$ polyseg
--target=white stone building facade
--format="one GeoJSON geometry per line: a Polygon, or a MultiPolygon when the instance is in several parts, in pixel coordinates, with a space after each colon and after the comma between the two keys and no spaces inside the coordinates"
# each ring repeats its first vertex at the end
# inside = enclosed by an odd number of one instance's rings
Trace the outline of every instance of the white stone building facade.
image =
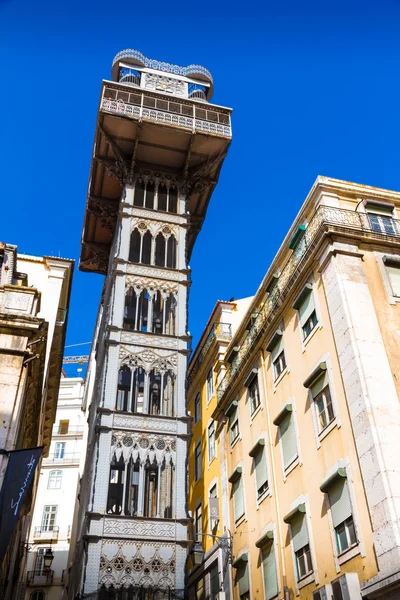
{"type": "Polygon", "coordinates": [[[26,585],[24,599],[29,600],[59,600],[64,597],[71,535],[76,497],[80,473],[79,469],[81,456],[84,455],[85,433],[85,417],[82,407],[84,384],[82,377],[61,379],[55,424],[53,427],[52,438],[49,456],[42,461],[29,541],[29,548],[26,566],[26,585]],[[54,557],[50,571],[45,572],[43,558],[48,547],[52,550],[54,557]]]}

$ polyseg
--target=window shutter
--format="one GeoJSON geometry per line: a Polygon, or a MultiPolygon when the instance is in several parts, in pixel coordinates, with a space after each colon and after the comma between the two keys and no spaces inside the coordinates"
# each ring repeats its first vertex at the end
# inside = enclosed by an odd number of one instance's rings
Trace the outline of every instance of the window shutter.
{"type": "Polygon", "coordinates": [[[297,455],[297,445],[293,419],[292,417],[292,413],[290,413],[280,422],[280,431],[284,463],[284,468],[286,468],[294,459],[297,455]]]}
{"type": "Polygon", "coordinates": [[[262,549],[262,558],[264,581],[265,595],[265,599],[269,600],[274,597],[278,594],[278,587],[276,569],[276,563],[275,558],[274,547],[272,543],[262,549]]]}
{"type": "Polygon", "coordinates": [[[244,508],[243,487],[242,478],[240,475],[233,484],[234,509],[234,516],[236,522],[244,513],[244,508]]]}
{"type": "Polygon", "coordinates": [[[300,305],[298,309],[299,313],[300,322],[302,326],[307,320],[315,309],[313,293],[311,289],[305,297],[303,301],[300,305]]]}
{"type": "Polygon", "coordinates": [[[398,296],[400,296],[400,266],[390,265],[386,265],[386,267],[389,277],[393,293],[393,295],[398,296]]]}
{"type": "Polygon", "coordinates": [[[283,336],[279,336],[279,337],[271,352],[271,359],[273,363],[283,350],[284,349],[283,342],[283,336]]]}
{"type": "Polygon", "coordinates": [[[249,578],[248,565],[248,561],[241,561],[241,563],[238,569],[239,591],[239,595],[241,596],[249,591],[249,578]]]}
{"type": "Polygon", "coordinates": [[[254,458],[255,464],[255,469],[257,488],[258,490],[266,481],[267,483],[268,477],[266,459],[263,447],[261,446],[259,450],[256,454],[254,458]]]}
{"type": "Polygon", "coordinates": [[[307,526],[305,515],[306,514],[297,512],[291,521],[290,525],[291,525],[292,536],[294,551],[296,552],[308,544],[309,542],[307,526]]]}
{"type": "Polygon", "coordinates": [[[329,383],[327,372],[326,370],[322,375],[319,376],[311,386],[311,392],[314,399],[329,383]]]}
{"type": "Polygon", "coordinates": [[[330,487],[328,492],[331,510],[333,525],[335,528],[352,515],[352,510],[347,481],[345,480],[339,480],[330,487]]]}

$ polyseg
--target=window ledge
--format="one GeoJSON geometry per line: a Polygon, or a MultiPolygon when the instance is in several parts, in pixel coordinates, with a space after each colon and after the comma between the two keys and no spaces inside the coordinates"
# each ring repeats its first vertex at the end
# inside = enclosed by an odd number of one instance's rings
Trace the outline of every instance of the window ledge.
{"type": "Polygon", "coordinates": [[[233,442],[232,442],[230,447],[231,449],[232,450],[234,446],[238,443],[238,441],[242,439],[240,434],[239,436],[237,436],[233,442]]]}
{"type": "Polygon", "coordinates": [[[361,551],[359,543],[358,543],[354,545],[353,545],[343,552],[337,557],[339,565],[341,565],[350,560],[356,556],[361,553],[361,551]]]}
{"type": "Polygon", "coordinates": [[[273,383],[274,393],[276,392],[276,388],[278,384],[279,384],[286,374],[290,372],[287,366],[282,373],[279,376],[273,383]]]}
{"type": "Polygon", "coordinates": [[[302,343],[303,353],[305,350],[305,348],[310,340],[311,340],[317,331],[321,329],[322,325],[318,321],[314,328],[307,337],[303,341],[302,339],[302,343]]]}
{"type": "Polygon", "coordinates": [[[272,492],[270,488],[269,487],[256,499],[257,505],[257,510],[259,506],[266,498],[272,496],[272,492]]]}
{"type": "Polygon", "coordinates": [[[299,456],[296,456],[290,464],[284,470],[284,479],[286,479],[289,474],[300,464],[300,461],[299,456]]]}
{"type": "Polygon", "coordinates": [[[301,589],[314,582],[315,580],[315,576],[314,572],[306,576],[297,582],[297,585],[299,589],[301,589]]]}
{"type": "Polygon", "coordinates": [[[320,443],[332,430],[338,426],[337,420],[336,416],[318,435],[318,439],[320,443]]]}
{"type": "Polygon", "coordinates": [[[253,420],[262,409],[262,404],[260,404],[250,416],[250,425],[251,425],[253,420]]]}
{"type": "Polygon", "coordinates": [[[246,515],[244,514],[236,521],[235,522],[235,529],[237,529],[242,523],[246,521],[246,515]]]}

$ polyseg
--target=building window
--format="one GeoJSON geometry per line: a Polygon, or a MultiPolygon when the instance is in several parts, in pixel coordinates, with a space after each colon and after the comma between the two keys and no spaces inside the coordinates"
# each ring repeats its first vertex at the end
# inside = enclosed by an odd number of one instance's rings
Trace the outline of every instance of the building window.
{"type": "Polygon", "coordinates": [[[286,370],[287,366],[284,348],[283,343],[283,335],[281,330],[278,330],[272,339],[267,347],[267,351],[271,353],[271,360],[273,368],[273,378],[275,382],[283,373],[286,370]]]}
{"type": "Polygon", "coordinates": [[[195,480],[196,482],[201,478],[202,474],[202,458],[201,443],[201,439],[196,443],[195,450],[194,462],[195,472],[195,480]]]}
{"type": "Polygon", "coordinates": [[[37,590],[38,591],[34,591],[30,596],[30,600],[45,600],[45,595],[43,591],[37,590]]]}
{"type": "Polygon", "coordinates": [[[123,482],[125,467],[125,465],[122,460],[120,463],[111,463],[107,505],[107,513],[119,515],[122,513],[123,493],[123,489],[124,485],[123,482]]]}
{"type": "Polygon", "coordinates": [[[386,270],[388,275],[392,291],[393,296],[400,297],[400,261],[392,261],[388,258],[386,258],[385,263],[386,270]]]}
{"type": "Polygon", "coordinates": [[[265,493],[268,488],[268,475],[266,458],[264,445],[259,444],[251,453],[253,457],[254,461],[254,468],[256,480],[257,498],[259,498],[265,493]]]}
{"type": "Polygon", "coordinates": [[[65,442],[57,442],[55,446],[55,450],[54,457],[56,460],[61,460],[64,458],[65,452],[65,442]]]}
{"type": "Polygon", "coordinates": [[[313,600],[328,600],[326,589],[326,587],[325,586],[312,593],[314,594],[313,595],[313,600]]]}
{"type": "Polygon", "coordinates": [[[358,543],[352,513],[352,507],[346,478],[340,477],[330,486],[327,492],[328,493],[332,522],[334,528],[338,554],[340,554],[358,543]]]}
{"type": "Polygon", "coordinates": [[[241,468],[235,470],[235,473],[230,478],[229,480],[232,484],[232,495],[234,506],[234,517],[235,523],[239,521],[245,514],[244,500],[243,479],[241,473],[241,468]]]}
{"type": "Polygon", "coordinates": [[[46,548],[42,547],[44,548],[38,548],[36,555],[35,562],[35,568],[34,566],[35,575],[41,575],[45,573],[43,573],[44,567],[44,558],[45,552],[50,548],[46,548]]]}
{"type": "MultiPolygon", "coordinates": [[[[325,385],[322,390],[315,394],[314,387],[313,385],[311,389],[316,409],[319,433],[321,433],[335,418],[331,396],[330,392],[329,385],[325,385]]],[[[321,385],[316,382],[315,386],[321,385]]],[[[327,376],[323,376],[324,379],[327,376]]]]}
{"type": "Polygon", "coordinates": [[[216,455],[216,434],[215,421],[213,421],[208,427],[208,459],[210,463],[212,460],[216,455]]]}
{"type": "Polygon", "coordinates": [[[250,413],[253,414],[257,409],[260,405],[260,398],[258,382],[258,378],[259,377],[255,376],[248,387],[248,394],[250,409],[250,413]]]}
{"type": "Polygon", "coordinates": [[[390,205],[386,206],[382,205],[374,205],[373,203],[369,203],[366,207],[368,218],[372,231],[388,235],[398,235],[397,224],[393,219],[393,212],[394,206],[390,205]]]}
{"type": "Polygon", "coordinates": [[[318,320],[315,305],[312,285],[308,282],[294,302],[293,306],[298,312],[300,325],[302,332],[302,339],[306,340],[311,333],[315,328],[318,322],[318,320]]]}
{"type": "Polygon", "coordinates": [[[195,582],[195,600],[204,600],[205,598],[204,579],[202,578],[195,582]]]}
{"type": "Polygon", "coordinates": [[[239,437],[240,433],[239,427],[238,410],[237,405],[232,412],[229,417],[230,441],[231,446],[239,437]]]}
{"type": "Polygon", "coordinates": [[[199,421],[201,417],[201,398],[200,393],[197,393],[195,398],[194,405],[194,422],[196,425],[199,421]]]}
{"type": "Polygon", "coordinates": [[[60,420],[59,425],[58,433],[61,434],[67,434],[69,429],[69,420],[60,420]]]}
{"type": "Polygon", "coordinates": [[[292,412],[288,411],[279,422],[279,430],[282,449],[283,461],[283,465],[285,470],[291,465],[298,456],[297,443],[294,422],[294,416],[292,412]]]}
{"type": "Polygon", "coordinates": [[[195,540],[198,542],[202,543],[202,506],[200,503],[195,510],[195,540]]]}
{"type": "Polygon", "coordinates": [[[276,564],[275,554],[273,542],[263,547],[261,551],[262,563],[264,586],[265,600],[270,600],[275,597],[278,593],[278,586],[276,564]]]}
{"type": "Polygon", "coordinates": [[[62,478],[62,471],[60,470],[52,470],[54,471],[50,471],[48,481],[48,489],[59,489],[61,488],[62,478]]]}
{"type": "Polygon", "coordinates": [[[209,492],[209,511],[210,527],[211,533],[217,529],[219,520],[219,509],[217,491],[217,484],[214,484],[211,488],[209,492]]]}
{"type": "Polygon", "coordinates": [[[220,590],[220,586],[219,573],[218,562],[216,561],[212,566],[210,570],[209,576],[210,580],[210,584],[211,600],[215,600],[220,590]]]}
{"type": "Polygon", "coordinates": [[[248,559],[248,555],[242,555],[239,560],[234,562],[233,566],[236,570],[236,574],[235,583],[238,587],[240,600],[249,600],[250,598],[249,574],[248,559]]]}
{"type": "Polygon", "coordinates": [[[53,531],[56,521],[57,509],[57,505],[46,505],[44,507],[42,519],[42,531],[53,531]]]}
{"type": "Polygon", "coordinates": [[[206,386],[207,403],[210,401],[214,394],[214,386],[213,375],[213,371],[211,368],[207,375],[206,386]]]}
{"type": "Polygon", "coordinates": [[[149,518],[153,518],[157,517],[158,497],[158,469],[156,465],[152,464],[145,467],[144,496],[144,509],[143,516],[149,518]]]}
{"type": "Polygon", "coordinates": [[[313,572],[313,569],[310,550],[308,532],[306,518],[304,511],[304,505],[302,506],[303,512],[297,511],[290,521],[290,524],[292,536],[293,549],[295,556],[297,575],[297,580],[299,581],[313,572]]]}

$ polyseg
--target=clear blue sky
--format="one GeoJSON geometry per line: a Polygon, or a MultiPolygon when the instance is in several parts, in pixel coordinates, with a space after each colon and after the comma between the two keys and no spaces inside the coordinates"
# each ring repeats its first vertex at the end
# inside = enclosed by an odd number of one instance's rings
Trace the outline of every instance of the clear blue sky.
{"type": "MultiPolygon", "coordinates": [[[[200,62],[212,72],[215,82],[214,102],[233,107],[233,142],[192,257],[193,281],[190,302],[190,330],[196,343],[216,300],[253,294],[313,182],[319,174],[400,190],[399,137],[400,2],[395,0],[334,1],[298,0],[251,2],[115,2],[100,0],[0,0],[0,45],[2,60],[1,126],[2,214],[0,239],[18,245],[20,252],[78,258],[101,78],[109,78],[113,56],[120,50],[131,46],[152,58],[183,65],[200,62]]],[[[75,270],[67,345],[91,340],[103,277],[75,270]]]]}

